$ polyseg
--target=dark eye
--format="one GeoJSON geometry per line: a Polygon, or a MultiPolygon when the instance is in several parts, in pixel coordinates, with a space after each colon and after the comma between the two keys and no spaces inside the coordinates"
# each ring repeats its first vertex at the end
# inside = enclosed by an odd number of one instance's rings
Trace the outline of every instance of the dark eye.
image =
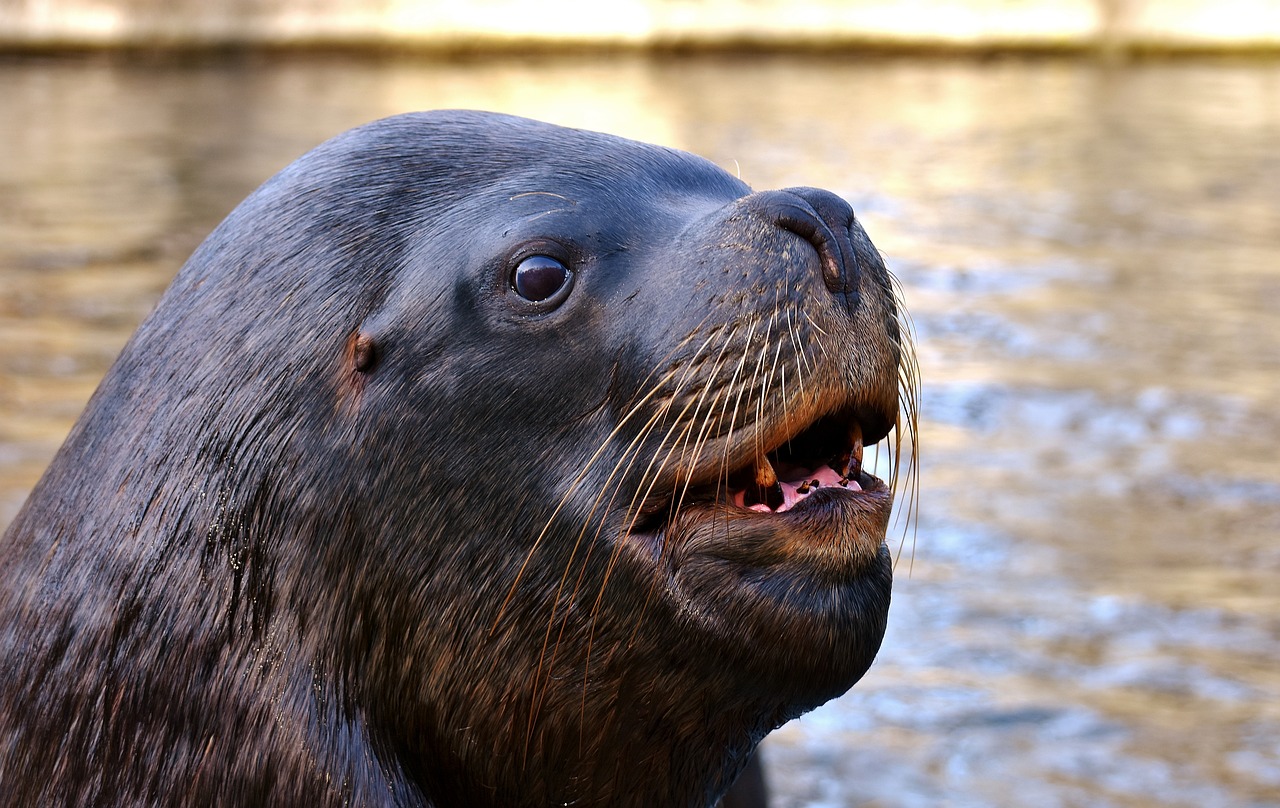
{"type": "Polygon", "coordinates": [[[542,302],[552,297],[569,283],[572,277],[570,270],[560,260],[544,255],[532,255],[521,260],[514,270],[512,276],[512,286],[521,297],[532,302],[542,302]]]}

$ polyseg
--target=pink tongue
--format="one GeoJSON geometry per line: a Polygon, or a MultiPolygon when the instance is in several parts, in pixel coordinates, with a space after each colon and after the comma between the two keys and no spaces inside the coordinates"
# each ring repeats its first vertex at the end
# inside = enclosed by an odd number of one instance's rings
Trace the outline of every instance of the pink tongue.
{"type": "MultiPolygon", "coordinates": [[[[820,486],[838,486],[853,490],[862,490],[857,482],[851,481],[846,485],[841,486],[841,475],[828,466],[824,465],[815,470],[806,472],[803,476],[793,481],[779,481],[785,500],[774,512],[765,503],[759,503],[749,506],[750,510],[766,513],[773,512],[780,513],[788,510],[804,499],[815,490],[814,481],[820,486]],[[807,489],[803,494],[798,490],[803,484],[807,489]]],[[[734,495],[735,504],[742,505],[744,499],[742,491],[734,495]]]]}

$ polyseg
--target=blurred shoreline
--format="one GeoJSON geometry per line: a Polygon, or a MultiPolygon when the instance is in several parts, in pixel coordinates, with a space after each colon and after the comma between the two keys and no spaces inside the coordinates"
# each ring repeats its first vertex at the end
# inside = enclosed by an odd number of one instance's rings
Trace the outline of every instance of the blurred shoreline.
{"type": "Polygon", "coordinates": [[[468,3],[427,0],[0,0],[0,52],[44,52],[98,50],[220,50],[224,49],[402,51],[445,55],[500,51],[833,51],[922,54],[977,53],[1099,53],[1105,55],[1280,54],[1280,0],[833,0],[615,0],[609,3],[549,2],[535,4],[513,0],[478,0],[468,3]]]}

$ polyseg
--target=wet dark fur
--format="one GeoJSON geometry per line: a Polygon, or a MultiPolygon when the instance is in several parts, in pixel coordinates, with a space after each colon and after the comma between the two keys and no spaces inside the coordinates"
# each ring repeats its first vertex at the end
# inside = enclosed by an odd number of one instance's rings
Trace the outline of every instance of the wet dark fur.
{"type": "MultiPolygon", "coordinates": [[[[882,421],[896,413],[900,337],[884,268],[866,243],[847,300],[827,306],[812,248],[738,203],[750,189],[710,164],[688,154],[506,117],[457,112],[403,116],[354,130],[316,149],[255,192],[201,245],[122,353],[0,545],[0,803],[7,805],[709,805],[723,793],[769,729],[848,688],[870,664],[883,633],[891,573],[880,537],[819,576],[839,590],[787,588],[786,580],[820,580],[789,555],[744,595],[740,559],[695,553],[734,521],[720,514],[691,528],[634,492],[725,474],[718,457],[699,460],[686,430],[680,460],[646,465],[672,448],[668,423],[697,416],[702,433],[729,436],[717,451],[740,462],[756,432],[818,408],[844,386],[865,388],[882,421]],[[695,353],[712,326],[763,321],[759,289],[773,271],[826,338],[822,352],[789,346],[786,359],[812,375],[792,402],[775,403],[758,373],[737,424],[709,426],[707,408],[668,409],[732,370],[695,353]],[[516,299],[508,283],[512,262],[532,248],[561,251],[576,273],[568,301],[548,309],[516,299]],[[799,609],[775,627],[766,597],[827,599],[841,592],[837,629],[799,609]],[[717,613],[721,595],[740,605],[717,613]]],[[[781,328],[732,337],[753,353],[797,338],[781,328]]],[[[772,529],[755,527],[751,547],[768,545],[772,529]]]]}

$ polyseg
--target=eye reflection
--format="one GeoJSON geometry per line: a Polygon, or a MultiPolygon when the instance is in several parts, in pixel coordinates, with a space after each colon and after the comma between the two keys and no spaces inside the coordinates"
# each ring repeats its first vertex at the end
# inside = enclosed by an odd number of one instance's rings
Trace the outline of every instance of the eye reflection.
{"type": "Polygon", "coordinates": [[[513,271],[511,282],[514,289],[523,298],[532,302],[542,302],[552,297],[568,283],[572,276],[567,266],[557,259],[544,255],[533,255],[522,259],[513,271]]]}

